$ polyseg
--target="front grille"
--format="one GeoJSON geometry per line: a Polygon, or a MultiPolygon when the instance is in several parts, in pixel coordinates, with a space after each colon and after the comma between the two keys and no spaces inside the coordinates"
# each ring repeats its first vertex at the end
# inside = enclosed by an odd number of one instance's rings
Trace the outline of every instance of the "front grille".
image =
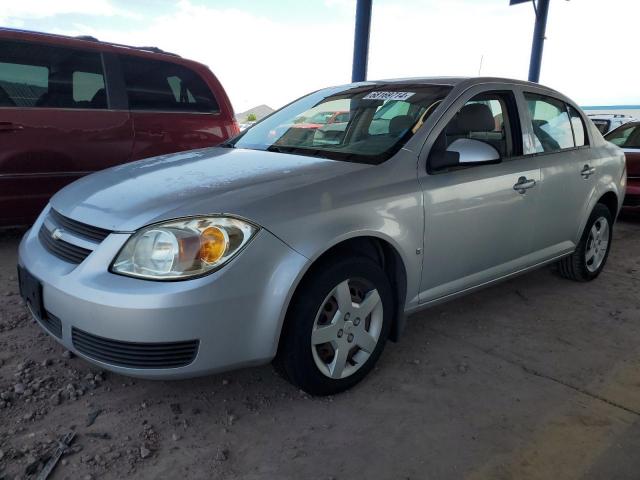
{"type": "Polygon", "coordinates": [[[88,225],[74,220],[64,216],[52,209],[51,209],[49,213],[50,218],[59,226],[70,233],[74,234],[78,236],[87,238],[94,241],[100,242],[104,240],[111,232],[108,230],[88,225]]]}
{"type": "Polygon", "coordinates": [[[50,313],[45,311],[44,318],[37,318],[38,322],[48,331],[55,336],[62,339],[62,325],[60,319],[56,317],[50,313]]]}
{"type": "Polygon", "coordinates": [[[55,240],[51,234],[43,224],[39,231],[38,236],[40,241],[49,252],[70,263],[80,264],[92,251],[72,244],[61,239],[55,240]]]}
{"type": "Polygon", "coordinates": [[[125,342],[101,337],[85,332],[74,327],[72,331],[72,341],[75,348],[88,357],[116,366],[143,369],[154,369],[183,367],[193,362],[198,351],[199,341],[195,340],[177,342],[153,343],[125,342]]]}

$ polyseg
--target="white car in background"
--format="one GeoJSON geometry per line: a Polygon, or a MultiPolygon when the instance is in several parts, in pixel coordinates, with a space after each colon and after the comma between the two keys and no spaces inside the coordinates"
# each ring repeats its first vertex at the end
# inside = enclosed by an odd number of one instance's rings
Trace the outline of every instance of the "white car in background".
{"type": "Polygon", "coordinates": [[[635,118],[627,115],[621,114],[588,114],[589,119],[593,122],[600,132],[604,135],[612,131],[622,125],[635,120],[635,118]]]}

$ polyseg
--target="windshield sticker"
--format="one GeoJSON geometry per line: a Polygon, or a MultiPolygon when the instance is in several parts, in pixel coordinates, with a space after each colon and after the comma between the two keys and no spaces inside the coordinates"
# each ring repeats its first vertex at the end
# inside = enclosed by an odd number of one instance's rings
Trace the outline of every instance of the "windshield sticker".
{"type": "Polygon", "coordinates": [[[362,100],[405,100],[409,98],[415,94],[415,92],[402,92],[380,91],[375,91],[366,95],[362,100]]]}

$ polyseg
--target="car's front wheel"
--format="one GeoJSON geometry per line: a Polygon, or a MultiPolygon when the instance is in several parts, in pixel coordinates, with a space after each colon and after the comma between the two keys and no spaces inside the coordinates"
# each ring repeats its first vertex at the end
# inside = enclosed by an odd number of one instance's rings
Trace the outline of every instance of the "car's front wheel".
{"type": "Polygon", "coordinates": [[[605,266],[611,246],[613,218],[608,208],[604,205],[599,203],[594,208],[588,220],[580,241],[573,253],[558,262],[559,273],[566,278],[578,281],[589,281],[595,279],[605,266]]]}
{"type": "Polygon", "coordinates": [[[390,330],[393,312],[393,296],[387,276],[376,263],[366,258],[352,257],[316,269],[300,284],[290,307],[276,364],[288,380],[312,395],[329,395],[345,390],[362,380],[373,367],[383,349],[390,330]]]}

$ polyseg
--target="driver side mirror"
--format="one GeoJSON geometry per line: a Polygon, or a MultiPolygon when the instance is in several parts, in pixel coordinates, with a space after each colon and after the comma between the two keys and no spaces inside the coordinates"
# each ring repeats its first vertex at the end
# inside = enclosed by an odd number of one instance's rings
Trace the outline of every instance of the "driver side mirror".
{"type": "Polygon", "coordinates": [[[459,138],[450,144],[446,150],[432,150],[429,156],[429,165],[432,170],[441,170],[461,166],[469,166],[495,163],[499,163],[501,159],[499,152],[491,145],[482,141],[468,138],[459,138]]]}

